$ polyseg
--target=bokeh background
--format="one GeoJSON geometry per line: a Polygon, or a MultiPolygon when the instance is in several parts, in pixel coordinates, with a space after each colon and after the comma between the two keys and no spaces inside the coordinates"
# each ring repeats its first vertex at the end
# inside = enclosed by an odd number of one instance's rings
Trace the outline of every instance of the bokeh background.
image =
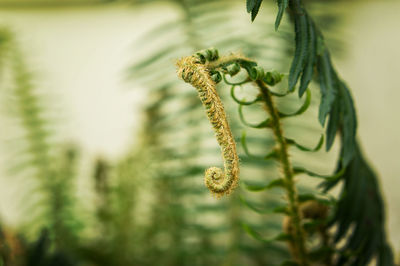
{"type": "MultiPolygon", "coordinates": [[[[140,135],[143,130],[145,118],[143,110],[149,101],[149,90],[129,75],[129,68],[146,49],[144,43],[139,50],[136,46],[147,31],[181,14],[170,0],[141,5],[126,1],[102,1],[68,0],[60,1],[20,0],[0,0],[0,25],[8,28],[14,33],[27,65],[34,74],[34,84],[44,96],[46,105],[50,111],[48,116],[54,120],[58,138],[69,143],[74,143],[80,147],[79,173],[76,194],[82,203],[83,212],[94,209],[96,198],[92,181],[93,163],[96,159],[115,160],[139,146],[142,141],[140,135]]],[[[399,68],[400,56],[400,1],[390,0],[364,1],[319,1],[312,10],[316,13],[321,11],[337,19],[336,24],[327,30],[328,39],[334,43],[333,56],[336,67],[351,89],[356,103],[359,125],[358,133],[366,155],[378,173],[387,208],[387,229],[389,239],[395,251],[400,251],[400,162],[399,158],[400,144],[399,68]]],[[[15,177],[10,174],[10,163],[16,155],[14,143],[19,140],[15,138],[14,123],[7,107],[6,89],[2,88],[0,92],[1,103],[0,156],[0,222],[14,229],[29,220],[30,208],[23,207],[33,193],[31,182],[21,177],[15,177]]],[[[261,15],[272,22],[276,10],[275,5],[266,5],[261,8],[261,15]]],[[[244,7],[240,7],[243,14],[245,27],[253,27],[244,11],[244,7]]],[[[174,64],[174,57],[169,61],[174,64]]],[[[150,42],[148,50],[152,50],[150,42]]]]}

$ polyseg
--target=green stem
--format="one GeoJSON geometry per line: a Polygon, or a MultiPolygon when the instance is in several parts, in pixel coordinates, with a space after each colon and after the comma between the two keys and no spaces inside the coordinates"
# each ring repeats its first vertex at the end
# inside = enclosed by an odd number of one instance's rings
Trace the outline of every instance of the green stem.
{"type": "Polygon", "coordinates": [[[285,185],[289,207],[289,214],[291,219],[293,231],[293,244],[298,257],[297,259],[301,265],[308,265],[306,248],[305,243],[305,234],[301,224],[301,217],[297,192],[294,179],[293,169],[290,162],[286,140],[284,137],[277,109],[273,102],[271,94],[267,87],[263,82],[258,80],[256,82],[261,92],[266,105],[267,110],[270,115],[272,123],[271,124],[271,128],[278,144],[279,157],[278,157],[283,170],[285,185]]]}

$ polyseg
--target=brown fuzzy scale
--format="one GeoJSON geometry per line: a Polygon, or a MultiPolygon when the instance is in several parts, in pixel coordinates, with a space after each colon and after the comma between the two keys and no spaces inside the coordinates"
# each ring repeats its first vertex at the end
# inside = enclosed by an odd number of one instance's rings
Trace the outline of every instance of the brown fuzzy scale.
{"type": "Polygon", "coordinates": [[[206,110],[206,113],[215,132],[218,143],[220,145],[224,163],[224,171],[216,167],[212,167],[206,170],[205,175],[205,183],[209,190],[218,197],[230,194],[237,185],[239,177],[239,160],[236,149],[236,144],[232,135],[221,100],[216,91],[216,84],[211,78],[208,69],[204,64],[199,63],[198,59],[194,56],[190,56],[181,59],[177,62],[178,74],[184,81],[191,84],[198,92],[199,97],[206,110]]]}
{"type": "MultiPolygon", "coordinates": [[[[308,219],[312,220],[325,219],[327,218],[329,209],[326,205],[322,204],[314,200],[311,200],[301,203],[300,208],[301,219],[308,219]]],[[[292,219],[290,216],[285,216],[283,220],[283,231],[289,235],[293,235],[294,231],[292,219]]],[[[321,225],[318,229],[319,233],[324,245],[328,245],[329,240],[329,236],[327,234],[325,226],[321,225]]],[[[289,240],[288,245],[291,253],[294,258],[299,259],[299,252],[293,240],[289,240]]],[[[325,258],[329,263],[325,264],[330,266],[330,258],[325,258]]]]}

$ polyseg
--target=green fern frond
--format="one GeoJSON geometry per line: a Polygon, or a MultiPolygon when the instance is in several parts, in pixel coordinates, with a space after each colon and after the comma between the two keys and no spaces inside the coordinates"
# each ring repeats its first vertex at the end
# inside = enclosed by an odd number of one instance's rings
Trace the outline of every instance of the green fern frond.
{"type": "Polygon", "coordinates": [[[18,122],[19,129],[22,133],[22,137],[17,141],[22,150],[20,154],[10,159],[10,164],[17,166],[17,173],[22,174],[28,183],[35,183],[37,193],[23,197],[33,204],[28,204],[31,215],[25,219],[28,223],[26,227],[30,235],[38,233],[39,228],[48,228],[51,236],[55,241],[56,247],[60,249],[68,249],[76,243],[80,226],[75,214],[75,199],[73,181],[76,175],[76,149],[68,146],[64,149],[58,149],[48,116],[42,97],[34,86],[32,73],[29,71],[13,35],[9,33],[7,49],[3,51],[3,69],[9,76],[9,84],[11,88],[7,91],[12,101],[8,103],[14,116],[13,118],[18,122]]]}
{"type": "MultiPolygon", "coordinates": [[[[378,257],[378,265],[393,265],[393,257],[386,239],[384,229],[384,208],[379,190],[376,185],[377,178],[363,158],[356,140],[357,120],[353,101],[348,87],[339,77],[333,65],[322,34],[304,7],[301,0],[289,0],[289,13],[294,22],[295,30],[295,53],[289,78],[289,87],[293,89],[301,76],[301,82],[299,91],[300,97],[311,80],[314,72],[319,81],[321,96],[319,115],[320,124],[324,125],[327,117],[329,117],[328,124],[326,128],[327,150],[332,147],[335,137],[339,133],[341,140],[341,151],[336,174],[346,169],[341,178],[324,183],[325,192],[337,184],[340,179],[344,181],[343,193],[339,199],[338,207],[332,223],[339,225],[335,241],[342,239],[348,232],[352,234],[346,243],[337,260],[338,265],[346,264],[353,265],[367,265],[374,257],[378,257]],[[366,193],[366,191],[370,191],[372,195],[367,206],[360,202],[357,197],[366,193]],[[355,225],[354,230],[349,229],[351,222],[355,225]],[[374,219],[370,215],[369,210],[374,212],[374,219]],[[366,228],[366,219],[368,224],[374,226],[366,228]],[[357,215],[350,215],[356,210],[357,215]]],[[[281,17],[280,12],[277,17],[281,17]]]]}

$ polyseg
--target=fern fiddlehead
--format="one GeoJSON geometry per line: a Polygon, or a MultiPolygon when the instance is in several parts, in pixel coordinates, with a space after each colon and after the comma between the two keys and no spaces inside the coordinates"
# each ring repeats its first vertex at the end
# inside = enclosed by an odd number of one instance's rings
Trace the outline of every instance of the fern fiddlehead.
{"type": "MultiPolygon", "coordinates": [[[[282,94],[271,91],[268,86],[273,86],[281,81],[282,75],[274,71],[268,73],[254,62],[240,55],[234,54],[218,58],[216,50],[212,49],[199,52],[192,56],[181,59],[178,63],[178,73],[183,80],[191,84],[198,90],[200,98],[207,111],[208,116],[217,133],[217,139],[222,148],[224,159],[231,163],[229,151],[227,152],[224,145],[228,143],[224,136],[228,136],[233,142],[232,133],[223,135],[218,133],[227,126],[225,113],[219,117],[219,112],[223,112],[222,104],[216,92],[216,83],[222,80],[227,84],[232,86],[231,93],[233,100],[239,104],[239,115],[243,122],[242,106],[251,105],[258,102],[264,102],[269,118],[259,124],[243,123],[248,126],[255,128],[268,128],[272,130],[276,141],[276,146],[270,154],[264,157],[265,160],[274,159],[278,161],[282,170],[282,178],[271,181],[286,190],[287,205],[284,212],[290,219],[290,232],[288,237],[293,256],[298,265],[309,265],[309,261],[306,243],[306,236],[302,221],[303,217],[300,206],[300,200],[295,183],[296,167],[293,167],[289,159],[288,146],[293,145],[303,151],[317,151],[322,145],[322,137],[315,149],[306,148],[292,140],[285,137],[282,130],[281,120],[285,118],[300,115],[308,108],[311,95],[308,89],[304,104],[296,112],[289,114],[281,113],[274,103],[273,97],[283,97],[292,91],[282,94]],[[239,100],[234,91],[235,86],[240,86],[247,83],[251,83],[259,89],[260,93],[254,100],[250,101],[239,100]],[[246,69],[248,75],[243,81],[235,82],[227,80],[226,75],[234,76],[242,69],[246,69]]],[[[309,176],[336,180],[337,176],[324,176],[314,173],[309,176]]],[[[205,173],[209,176],[216,172],[215,168],[211,168],[205,173]]],[[[242,139],[243,149],[248,153],[244,135],[242,139]]],[[[230,185],[229,180],[224,180],[224,185],[230,185]]],[[[237,183],[237,179],[233,181],[237,183]]]]}
{"type": "Polygon", "coordinates": [[[217,50],[207,50],[204,54],[199,53],[194,56],[185,57],[177,62],[178,70],[178,75],[186,82],[190,84],[197,89],[199,97],[206,110],[207,115],[211,123],[216,134],[216,138],[220,146],[224,162],[224,170],[217,167],[211,167],[206,170],[205,175],[205,183],[209,190],[218,197],[225,195],[230,194],[237,185],[239,177],[239,160],[236,149],[236,144],[232,135],[221,100],[216,90],[216,83],[212,79],[210,73],[205,65],[206,61],[213,61],[219,58],[217,50]]]}

